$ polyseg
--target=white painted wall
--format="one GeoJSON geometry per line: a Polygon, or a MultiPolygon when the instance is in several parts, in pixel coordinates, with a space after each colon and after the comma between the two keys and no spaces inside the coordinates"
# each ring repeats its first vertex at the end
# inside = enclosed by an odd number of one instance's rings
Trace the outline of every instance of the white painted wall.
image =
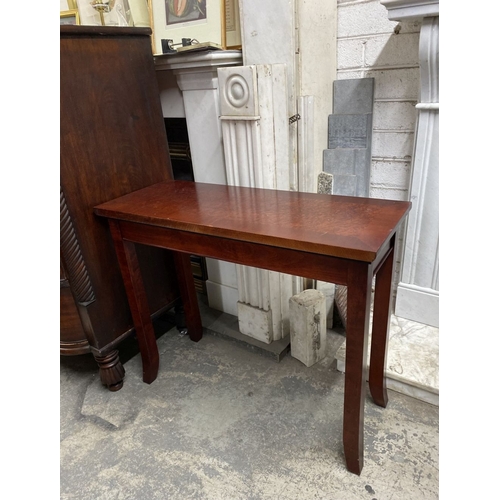
{"type": "MultiPolygon", "coordinates": [[[[370,193],[370,197],[400,200],[408,200],[416,116],[415,106],[419,96],[419,36],[421,21],[396,22],[388,19],[387,9],[377,0],[338,0],[337,49],[337,79],[373,77],[375,81],[375,92],[373,122],[372,163],[370,193]]],[[[401,243],[402,233],[396,259],[395,285],[399,282],[403,246],[401,243]]]]}

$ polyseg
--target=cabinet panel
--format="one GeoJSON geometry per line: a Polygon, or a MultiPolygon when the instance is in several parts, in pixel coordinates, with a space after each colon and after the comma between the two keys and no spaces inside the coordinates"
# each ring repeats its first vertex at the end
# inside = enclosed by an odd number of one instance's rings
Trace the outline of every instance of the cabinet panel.
{"type": "MultiPolygon", "coordinates": [[[[61,256],[69,289],[61,289],[61,354],[70,354],[67,342],[76,342],[81,333],[75,321],[78,317],[90,350],[100,365],[102,381],[115,391],[120,388],[119,374],[124,370],[115,368],[120,363],[116,351],[117,344],[133,332],[133,323],[107,222],[93,214],[93,206],[155,183],[173,179],[171,164],[150,42],[150,29],[144,28],[78,26],[61,26],[60,51],[60,108],[61,256]]],[[[153,315],[172,307],[180,301],[173,259],[168,251],[144,247],[137,250],[151,311],[153,315]]]]}

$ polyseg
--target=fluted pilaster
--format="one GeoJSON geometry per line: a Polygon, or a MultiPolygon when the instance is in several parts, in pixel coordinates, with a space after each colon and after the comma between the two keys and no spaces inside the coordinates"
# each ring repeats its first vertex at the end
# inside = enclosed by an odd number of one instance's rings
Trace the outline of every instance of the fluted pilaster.
{"type": "MultiPolygon", "coordinates": [[[[221,118],[227,179],[229,185],[288,190],[290,185],[286,75],[286,67],[282,64],[269,65],[256,65],[218,69],[221,106],[221,118]]],[[[288,300],[293,294],[293,276],[245,266],[237,266],[238,286],[238,315],[240,331],[258,340],[269,343],[289,334],[288,300]]]]}

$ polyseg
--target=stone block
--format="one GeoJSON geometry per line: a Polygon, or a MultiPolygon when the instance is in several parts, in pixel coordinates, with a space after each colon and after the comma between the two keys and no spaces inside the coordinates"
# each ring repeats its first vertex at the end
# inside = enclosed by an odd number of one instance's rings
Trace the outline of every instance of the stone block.
{"type": "Polygon", "coordinates": [[[239,301],[237,304],[237,313],[240,332],[262,342],[269,344],[273,341],[272,309],[264,310],[239,301]]]}
{"type": "Polygon", "coordinates": [[[335,284],[318,280],[315,287],[318,291],[322,292],[325,297],[326,307],[326,324],[327,328],[333,328],[334,303],[334,299],[337,286],[335,284]]]}
{"type": "Polygon", "coordinates": [[[290,333],[291,355],[309,367],[313,365],[325,357],[326,353],[326,300],[324,294],[318,290],[308,289],[290,298],[289,302],[290,308],[290,333]]]}
{"type": "Polygon", "coordinates": [[[318,176],[318,181],[317,190],[318,194],[333,194],[332,190],[333,188],[333,175],[329,173],[321,172],[318,176]]]}
{"type": "Polygon", "coordinates": [[[355,115],[364,115],[373,113],[373,104],[374,96],[375,80],[372,76],[371,78],[360,78],[334,81],[333,90],[333,115],[344,115],[348,114],[355,115]]]}

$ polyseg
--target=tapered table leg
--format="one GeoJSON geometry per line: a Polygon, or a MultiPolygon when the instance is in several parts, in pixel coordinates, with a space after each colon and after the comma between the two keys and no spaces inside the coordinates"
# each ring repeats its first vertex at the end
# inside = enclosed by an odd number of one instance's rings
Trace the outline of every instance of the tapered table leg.
{"type": "Polygon", "coordinates": [[[369,381],[370,392],[375,403],[382,407],[386,407],[388,400],[385,371],[387,354],[388,336],[390,325],[392,298],[392,280],[394,260],[394,248],[391,248],[390,253],[380,267],[376,275],[371,346],[370,358],[369,381]]]}
{"type": "Polygon", "coordinates": [[[159,355],[148,303],[135,248],[135,244],[122,238],[119,222],[110,219],[109,223],[128,300],[131,311],[142,360],[143,372],[143,381],[149,384],[153,382],[157,376],[159,365],[159,355]]]}
{"type": "Polygon", "coordinates": [[[202,338],[202,323],[197,298],[193,275],[191,267],[191,263],[189,254],[178,252],[173,252],[179,286],[184,308],[185,318],[187,328],[190,339],[196,342],[202,338]]]}
{"type": "Polygon", "coordinates": [[[363,467],[364,445],[364,407],[366,390],[367,370],[367,351],[371,289],[371,266],[365,263],[354,262],[349,266],[348,283],[346,340],[345,381],[344,404],[343,439],[346,464],[349,471],[359,475],[363,467]]]}

